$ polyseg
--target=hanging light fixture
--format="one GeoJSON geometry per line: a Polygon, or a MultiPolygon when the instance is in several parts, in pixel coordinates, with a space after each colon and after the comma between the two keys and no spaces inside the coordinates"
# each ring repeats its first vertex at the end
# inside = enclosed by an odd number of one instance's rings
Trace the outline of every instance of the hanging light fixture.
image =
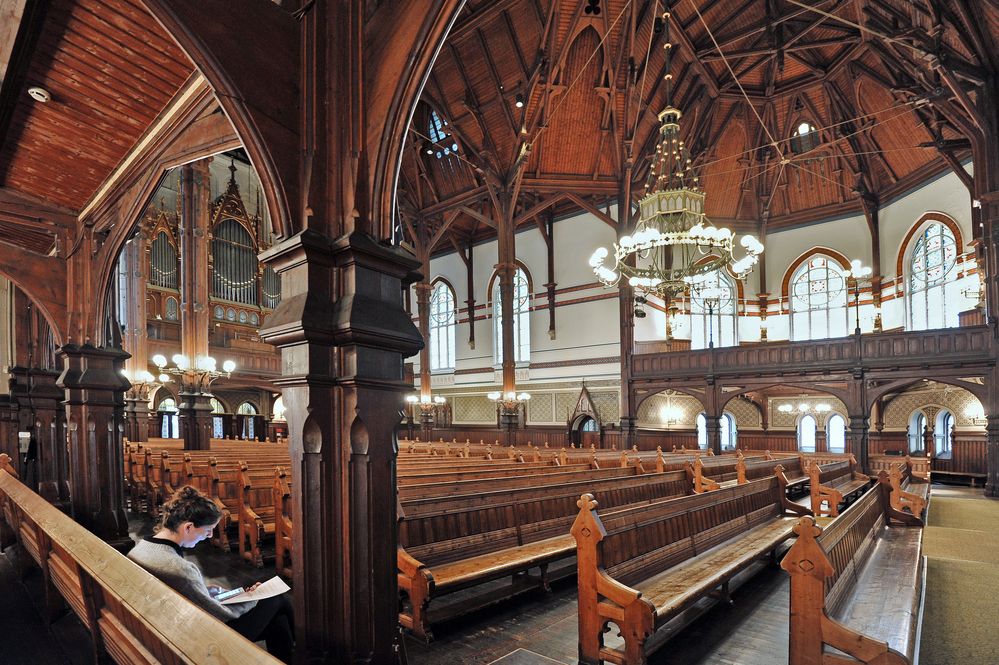
{"type": "Polygon", "coordinates": [[[765,246],[753,236],[745,235],[737,240],[731,229],[714,227],[704,213],[705,194],[686,145],[680,137],[680,122],[683,112],[671,105],[672,89],[670,27],[670,11],[662,15],[666,54],[665,79],[667,94],[666,108],[659,114],[660,130],[646,185],[646,193],[639,203],[639,221],[633,234],[621,237],[612,250],[602,247],[596,249],[588,262],[604,286],[614,287],[624,280],[642,294],[660,296],[666,306],[717,270],[728,267],[736,279],[744,279],[754,268],[765,246]],[[742,247],[741,258],[736,258],[736,244],[742,247]]]}

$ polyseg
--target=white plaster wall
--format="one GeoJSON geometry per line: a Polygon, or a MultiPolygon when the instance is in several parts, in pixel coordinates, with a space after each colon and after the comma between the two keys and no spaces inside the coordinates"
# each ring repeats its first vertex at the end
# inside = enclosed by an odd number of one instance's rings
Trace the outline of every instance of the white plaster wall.
{"type": "MultiPolygon", "coordinates": [[[[559,290],[575,287],[586,287],[557,295],[555,339],[550,338],[548,330],[549,318],[547,293],[544,285],[547,281],[547,248],[538,228],[523,230],[516,235],[515,244],[516,257],[529,270],[532,287],[531,306],[531,367],[518,378],[518,385],[528,389],[531,381],[574,380],[585,378],[615,378],[621,376],[618,362],[562,367],[535,368],[539,364],[579,360],[605,359],[618,356],[620,333],[617,291],[599,286],[587,261],[597,245],[611,246],[615,238],[614,229],[593,215],[586,213],[574,217],[556,221],[554,225],[555,261],[554,280],[559,290]],[[582,298],[604,297],[588,302],[571,302],[582,298]]],[[[496,242],[492,241],[474,246],[474,293],[477,317],[486,317],[475,322],[475,349],[468,347],[468,322],[460,322],[456,334],[456,370],[484,370],[475,374],[456,374],[454,385],[494,383],[494,323],[489,285],[498,259],[496,242]]],[[[464,263],[455,252],[431,260],[431,278],[444,277],[455,288],[459,310],[467,306],[467,273],[464,263]]],[[[414,317],[416,313],[415,289],[411,294],[414,317]]],[[[415,372],[419,371],[419,356],[413,358],[415,372]]],[[[614,218],[617,210],[612,206],[607,213],[614,218]]],[[[459,321],[466,315],[460,312],[459,321]]]]}
{"type": "MultiPolygon", "coordinates": [[[[574,287],[586,287],[556,296],[559,303],[601,295],[607,298],[557,307],[556,311],[556,338],[549,339],[547,301],[544,286],[546,275],[546,248],[537,228],[522,231],[516,235],[516,256],[530,269],[532,280],[532,365],[563,361],[605,359],[619,355],[619,305],[614,291],[600,287],[587,262],[596,246],[610,247],[615,239],[614,229],[588,213],[554,223],[555,277],[559,290],[574,287]]],[[[764,254],[771,305],[766,322],[769,341],[790,339],[789,317],[777,314],[777,299],[786,308],[780,285],[792,262],[817,247],[835,250],[849,260],[859,259],[868,267],[872,262],[869,230],[863,214],[842,218],[822,221],[793,229],[773,231],[768,235],[764,254]]],[[[894,200],[886,202],[880,211],[882,274],[887,281],[895,277],[899,244],[916,221],[928,211],[944,212],[958,221],[966,244],[972,236],[970,197],[958,178],[949,172],[894,200]]],[[[476,349],[469,349],[467,324],[460,324],[456,336],[458,370],[483,369],[483,373],[455,375],[454,385],[483,385],[493,383],[493,320],[489,308],[476,313],[488,317],[476,322],[476,349]]],[[[522,371],[517,383],[529,389],[530,381],[569,381],[584,378],[616,378],[620,373],[616,362],[553,368],[531,367],[526,374],[522,371]]],[[[760,320],[755,302],[759,287],[759,269],[744,282],[740,311],[738,337],[742,343],[760,340],[760,320]]],[[[491,296],[486,292],[497,258],[495,241],[474,247],[476,304],[487,307],[491,296]]],[[[459,308],[467,298],[465,266],[454,253],[433,260],[433,276],[445,276],[456,289],[459,308]]],[[[636,319],[635,340],[662,340],[665,336],[666,314],[648,306],[646,319],[636,319]]],[[[904,298],[887,299],[882,306],[882,324],[885,329],[904,327],[904,298]]],[[[861,329],[866,332],[872,330],[875,313],[869,294],[863,295],[860,309],[861,329]]],[[[688,316],[677,315],[673,328],[676,339],[688,339],[690,335],[688,316]]],[[[851,293],[848,330],[853,330],[855,314],[851,293]]],[[[977,277],[964,278],[969,288],[977,284],[977,277]]],[[[974,302],[968,298],[958,309],[972,308],[974,302]]],[[[607,214],[617,216],[613,206],[607,214]]]]}

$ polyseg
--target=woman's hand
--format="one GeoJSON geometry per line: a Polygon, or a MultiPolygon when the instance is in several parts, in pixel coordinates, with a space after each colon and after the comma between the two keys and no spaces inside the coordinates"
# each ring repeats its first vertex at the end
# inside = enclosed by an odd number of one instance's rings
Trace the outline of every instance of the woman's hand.
{"type": "Polygon", "coordinates": [[[224,591],[224,588],[216,585],[208,585],[207,587],[209,594],[213,597],[224,591]]]}
{"type": "Polygon", "coordinates": [[[262,584],[261,582],[257,582],[257,583],[245,588],[245,592],[251,592],[256,590],[262,584]]]}

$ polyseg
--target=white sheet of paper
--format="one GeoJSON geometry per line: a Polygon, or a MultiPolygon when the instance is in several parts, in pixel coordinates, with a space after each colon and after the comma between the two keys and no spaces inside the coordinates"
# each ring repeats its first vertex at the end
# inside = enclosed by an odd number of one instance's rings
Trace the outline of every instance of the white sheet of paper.
{"type": "Polygon", "coordinates": [[[290,588],[280,577],[276,576],[263,583],[255,590],[251,592],[245,592],[219,602],[224,605],[254,601],[256,601],[282,594],[290,590],[290,588]]]}

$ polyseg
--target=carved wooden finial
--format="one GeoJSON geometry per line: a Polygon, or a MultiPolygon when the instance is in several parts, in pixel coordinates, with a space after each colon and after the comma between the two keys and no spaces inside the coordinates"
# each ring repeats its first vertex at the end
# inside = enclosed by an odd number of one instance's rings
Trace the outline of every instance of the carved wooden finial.
{"type": "Polygon", "coordinates": [[[675,445],[673,445],[671,451],[672,453],[676,453],[677,451],[677,449],[675,445]]]}
{"type": "Polygon", "coordinates": [[[584,511],[590,512],[598,507],[598,503],[592,494],[584,493],[577,502],[577,507],[584,511]]]}
{"type": "Polygon", "coordinates": [[[710,449],[710,447],[707,451],[707,456],[714,456],[715,453],[714,453],[713,449],[710,449]]]}
{"type": "Polygon", "coordinates": [[[550,442],[546,441],[544,443],[544,448],[548,449],[549,447],[549,443],[550,442]]]}
{"type": "Polygon", "coordinates": [[[636,455],[639,451],[638,447],[637,445],[633,445],[632,448],[632,452],[636,453],[636,455]]]}

